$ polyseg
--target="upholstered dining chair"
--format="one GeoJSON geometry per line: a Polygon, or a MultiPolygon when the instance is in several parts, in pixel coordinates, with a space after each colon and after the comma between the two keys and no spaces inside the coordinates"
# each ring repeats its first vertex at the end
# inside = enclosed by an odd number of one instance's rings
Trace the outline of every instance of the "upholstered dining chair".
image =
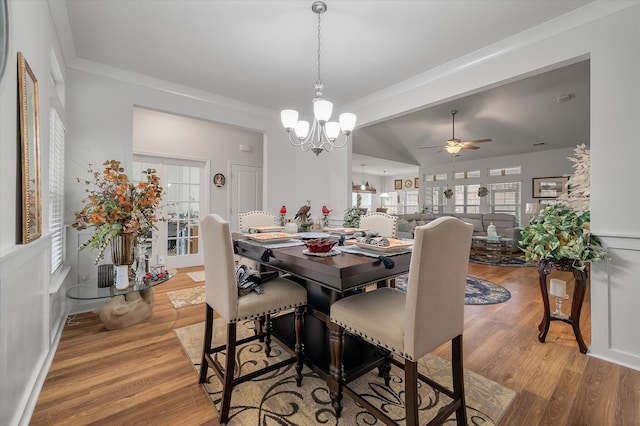
{"type": "MultiPolygon", "coordinates": [[[[414,244],[406,293],[396,289],[384,288],[343,298],[333,303],[330,309],[330,318],[332,323],[380,348],[388,354],[380,368],[386,387],[389,383],[390,362],[404,368],[406,424],[410,426],[418,425],[418,378],[452,398],[452,402],[446,405],[429,424],[440,424],[455,412],[458,425],[466,425],[466,412],[463,373],[463,338],[465,289],[469,254],[473,226],[453,217],[442,217],[426,225],[416,227],[414,244]],[[453,391],[418,373],[418,361],[429,352],[451,340],[453,391]],[[404,365],[398,360],[404,358],[404,365]]],[[[337,395],[336,414],[340,414],[340,401],[344,392],[378,418],[393,422],[388,416],[369,404],[345,383],[334,383],[337,395]]],[[[341,365],[344,335],[339,332],[333,342],[332,351],[338,354],[339,362],[335,365],[341,365]]]]}
{"type": "Polygon", "coordinates": [[[397,238],[398,234],[397,225],[399,217],[380,212],[370,212],[360,218],[360,228],[376,232],[381,236],[386,237],[397,238]]]}
{"type": "Polygon", "coordinates": [[[240,229],[247,229],[258,226],[271,226],[276,224],[276,218],[275,214],[269,212],[263,211],[249,211],[251,212],[238,213],[238,225],[240,229]]]}
{"type": "Polygon", "coordinates": [[[229,223],[216,214],[209,214],[201,220],[205,274],[205,294],[206,308],[204,342],[199,380],[200,384],[206,382],[208,369],[210,366],[223,384],[219,421],[224,424],[228,420],[232,393],[234,386],[263,374],[295,362],[295,377],[297,386],[301,386],[303,361],[304,355],[302,345],[303,316],[307,299],[306,290],[301,286],[285,278],[278,277],[261,284],[264,293],[260,294],[255,292],[239,297],[234,262],[234,252],[229,223]],[[269,324],[266,331],[240,340],[236,337],[237,322],[267,317],[271,314],[294,308],[294,324],[296,340],[294,355],[286,359],[240,377],[234,377],[237,346],[261,338],[265,341],[265,352],[268,357],[270,350],[269,324]],[[227,326],[226,344],[211,348],[214,324],[214,311],[223,319],[227,326]],[[217,356],[222,351],[226,351],[224,368],[218,360],[217,356]]]}

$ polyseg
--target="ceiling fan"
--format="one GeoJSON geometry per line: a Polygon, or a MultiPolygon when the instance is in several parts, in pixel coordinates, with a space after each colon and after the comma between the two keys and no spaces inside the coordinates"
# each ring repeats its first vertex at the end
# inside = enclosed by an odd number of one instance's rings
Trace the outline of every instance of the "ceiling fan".
{"type": "Polygon", "coordinates": [[[417,149],[423,149],[440,148],[439,152],[444,150],[451,154],[456,154],[462,149],[470,149],[475,150],[480,148],[472,145],[478,143],[490,142],[493,139],[479,139],[475,140],[463,141],[455,137],[455,116],[458,111],[456,110],[451,110],[452,120],[452,138],[446,141],[445,145],[421,147],[417,149]]]}

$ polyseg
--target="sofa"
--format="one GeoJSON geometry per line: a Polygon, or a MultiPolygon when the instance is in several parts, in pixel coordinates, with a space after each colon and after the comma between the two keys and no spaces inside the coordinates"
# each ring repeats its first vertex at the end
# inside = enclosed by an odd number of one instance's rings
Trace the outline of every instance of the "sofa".
{"type": "Polygon", "coordinates": [[[516,219],[514,215],[503,213],[450,213],[436,214],[428,213],[424,214],[418,213],[412,214],[396,214],[398,217],[398,238],[413,238],[413,233],[416,226],[423,225],[439,217],[446,216],[451,216],[456,217],[474,226],[473,236],[487,236],[487,227],[491,224],[495,225],[497,234],[503,237],[512,239],[516,242],[510,245],[511,252],[519,252],[518,242],[521,238],[520,228],[516,227],[516,219]]]}

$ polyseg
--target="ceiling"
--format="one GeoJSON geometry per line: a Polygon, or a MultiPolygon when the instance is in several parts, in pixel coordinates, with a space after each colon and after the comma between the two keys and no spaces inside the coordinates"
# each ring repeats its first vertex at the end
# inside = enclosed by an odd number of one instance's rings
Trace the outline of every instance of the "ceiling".
{"type": "MultiPolygon", "coordinates": [[[[102,69],[106,73],[150,76],[156,79],[207,92],[248,108],[260,108],[278,119],[277,112],[287,107],[310,112],[317,69],[317,16],[311,10],[312,1],[292,0],[148,0],[130,1],[98,0],[67,0],[49,2],[68,66],[88,70],[102,69]]],[[[472,0],[444,1],[393,0],[385,1],[327,0],[328,10],[322,17],[322,49],[321,76],[325,85],[324,98],[334,101],[336,113],[348,111],[346,107],[398,83],[503,40],[588,6],[592,1],[520,0],[472,0]]],[[[441,144],[452,135],[450,110],[456,109],[456,136],[464,139],[493,138],[476,151],[462,150],[463,159],[471,159],[531,151],[534,143],[546,142],[539,149],[552,149],[589,142],[589,62],[582,62],[371,125],[357,127],[354,133],[354,170],[359,170],[367,158],[376,156],[416,165],[445,161],[448,154],[416,149],[420,146],[441,144]],[[571,102],[557,103],[557,97],[570,93],[576,95],[571,102]]],[[[383,174],[373,168],[367,173],[383,174]]]]}

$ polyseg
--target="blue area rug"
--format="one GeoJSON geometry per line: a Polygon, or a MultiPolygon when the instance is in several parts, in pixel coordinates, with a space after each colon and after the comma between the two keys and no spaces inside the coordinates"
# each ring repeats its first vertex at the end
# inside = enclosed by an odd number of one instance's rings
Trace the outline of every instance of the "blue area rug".
{"type": "Polygon", "coordinates": [[[535,267],[537,262],[530,261],[526,261],[524,257],[516,256],[511,256],[505,255],[501,260],[497,262],[491,259],[488,259],[486,255],[480,254],[470,254],[469,261],[475,263],[488,265],[495,266],[518,267],[535,267]]]}
{"type": "MultiPolygon", "coordinates": [[[[505,288],[492,282],[468,275],[466,280],[465,299],[465,305],[481,305],[496,304],[504,302],[510,299],[511,295],[509,291],[505,288]]],[[[396,278],[396,288],[406,292],[408,277],[408,275],[403,275],[396,278]]]]}

